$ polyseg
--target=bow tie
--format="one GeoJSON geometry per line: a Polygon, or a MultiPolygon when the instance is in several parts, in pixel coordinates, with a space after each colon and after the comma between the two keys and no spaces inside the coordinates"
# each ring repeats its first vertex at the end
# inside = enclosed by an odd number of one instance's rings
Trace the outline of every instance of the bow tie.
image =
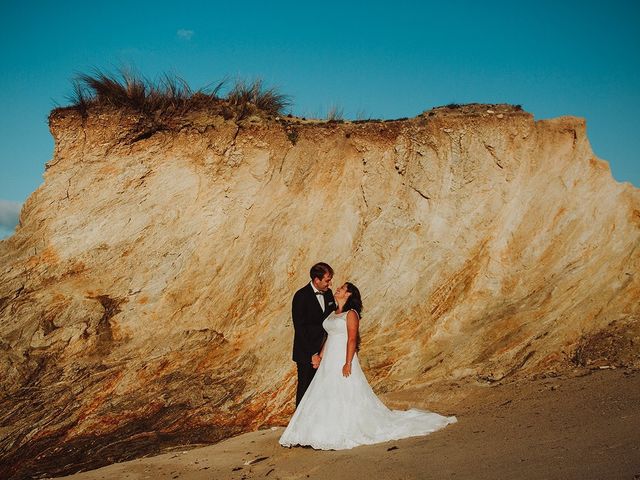
{"type": "Polygon", "coordinates": [[[324,293],[322,292],[315,292],[315,295],[324,295],[324,293]]]}

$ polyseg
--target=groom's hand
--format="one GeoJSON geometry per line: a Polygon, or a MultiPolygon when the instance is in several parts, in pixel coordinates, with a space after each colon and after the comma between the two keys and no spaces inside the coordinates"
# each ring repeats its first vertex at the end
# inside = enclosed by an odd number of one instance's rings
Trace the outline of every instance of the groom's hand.
{"type": "Polygon", "coordinates": [[[321,359],[321,358],[318,354],[314,354],[312,357],[311,361],[313,368],[317,369],[319,366],[321,359]]]}

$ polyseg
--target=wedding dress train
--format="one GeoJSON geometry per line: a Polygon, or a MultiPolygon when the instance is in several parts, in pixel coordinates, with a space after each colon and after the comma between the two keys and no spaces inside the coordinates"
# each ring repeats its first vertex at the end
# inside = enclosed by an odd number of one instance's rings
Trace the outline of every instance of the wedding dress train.
{"type": "Polygon", "coordinates": [[[373,392],[359,364],[357,354],[353,356],[351,376],[347,377],[342,376],[342,368],[345,362],[347,341],[346,312],[339,314],[331,313],[323,323],[323,327],[329,333],[321,363],[311,383],[279,441],[284,446],[305,445],[324,450],[334,450],[349,449],[359,445],[371,444],[431,433],[457,421],[456,416],[447,417],[431,412],[414,409],[403,411],[388,409],[373,392]]]}

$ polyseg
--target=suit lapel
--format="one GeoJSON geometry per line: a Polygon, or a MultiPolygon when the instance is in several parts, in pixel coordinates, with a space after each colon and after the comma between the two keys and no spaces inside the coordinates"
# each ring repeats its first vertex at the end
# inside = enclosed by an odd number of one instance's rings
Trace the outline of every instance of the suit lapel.
{"type": "Polygon", "coordinates": [[[324,294],[325,309],[324,314],[327,315],[331,312],[335,310],[335,305],[333,295],[331,291],[327,290],[324,294]]]}
{"type": "Polygon", "coordinates": [[[316,297],[315,292],[311,285],[312,284],[308,284],[308,289],[310,300],[315,306],[320,313],[323,313],[322,308],[317,298],[316,297]]]}

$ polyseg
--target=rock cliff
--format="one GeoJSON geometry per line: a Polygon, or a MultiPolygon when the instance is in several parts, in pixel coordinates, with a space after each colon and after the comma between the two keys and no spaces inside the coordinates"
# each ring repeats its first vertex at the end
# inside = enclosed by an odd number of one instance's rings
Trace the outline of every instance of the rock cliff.
{"type": "Polygon", "coordinates": [[[286,422],[293,408],[295,369],[291,357],[290,297],[307,282],[309,265],[324,260],[335,268],[334,286],[348,279],[358,285],[364,296],[361,361],[376,391],[381,394],[420,388],[437,396],[446,385],[488,384],[524,376],[546,375],[578,366],[640,366],[640,189],[613,181],[607,163],[592,155],[582,119],[571,117],[537,121],[530,114],[504,104],[431,109],[418,117],[401,121],[317,122],[294,118],[250,118],[240,121],[195,111],[172,129],[147,129],[135,113],[108,109],[85,117],[64,108],[49,117],[56,148],[41,187],[25,202],[16,234],[0,243],[0,474],[9,478],[66,473],[155,452],[177,445],[209,443],[245,431],[286,422]]]}

